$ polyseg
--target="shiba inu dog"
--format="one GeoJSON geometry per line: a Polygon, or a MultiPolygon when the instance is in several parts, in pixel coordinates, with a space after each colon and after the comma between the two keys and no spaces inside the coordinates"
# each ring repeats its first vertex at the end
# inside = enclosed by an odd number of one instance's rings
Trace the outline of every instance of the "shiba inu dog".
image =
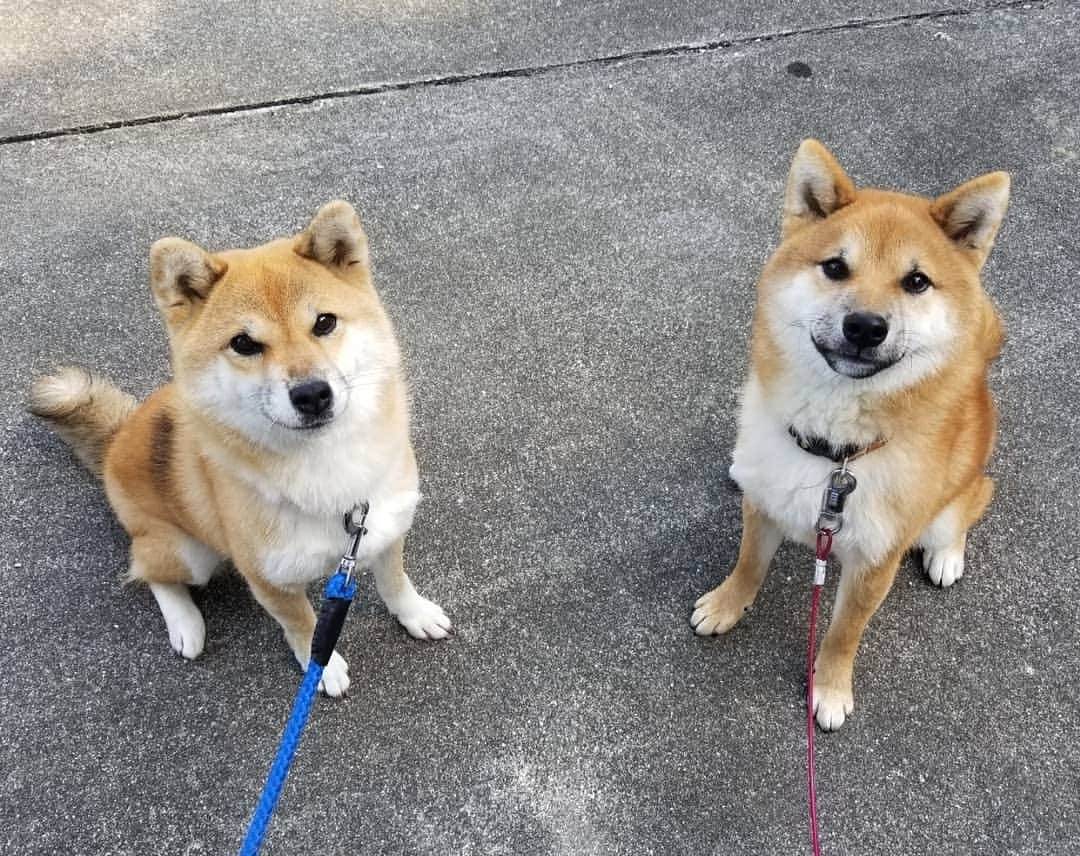
{"type": "Polygon", "coordinates": [[[981,176],[934,200],[878,190],[858,190],[823,145],[809,139],[798,148],[787,183],[781,243],[761,274],[752,334],[751,367],[744,391],[731,475],[743,490],[743,536],[737,562],[728,579],[697,601],[690,621],[698,634],[721,634],[733,627],[754,601],[776,550],[784,537],[813,546],[825,483],[845,459],[858,485],[848,500],[832,551],[843,566],[832,621],[816,659],[814,706],[819,727],[838,729],[853,710],[852,671],[857,647],[866,625],[889,591],[903,555],[914,546],[923,548],[923,564],[932,582],[947,588],[963,575],[966,534],[992,498],[993,484],[983,473],[995,441],[996,411],[987,384],[988,365],[998,354],[1004,336],[996,310],[981,286],[980,274],[1008,204],[1010,177],[999,172],[981,176]]]}
{"type": "MultiPolygon", "coordinates": [[[[403,541],[419,498],[417,469],[409,436],[408,400],[394,332],[371,282],[366,236],[351,205],[337,200],[324,206],[301,234],[253,248],[211,253],[177,237],[158,240],[150,252],[151,289],[168,331],[174,379],[140,404],[104,379],[81,369],[68,368],[38,379],[31,392],[31,411],[51,421],[85,464],[103,478],[110,503],[131,538],[130,579],[148,583],[164,617],[172,647],[187,659],[202,653],[206,627],[187,587],[205,584],[227,557],[244,577],[257,601],[278,621],[302,669],[307,666],[316,618],[303,587],[333,571],[346,543],[343,515],[363,500],[371,504],[358,559],[371,564],[380,597],[413,637],[432,640],[446,637],[452,625],[440,607],[419,595],[403,570],[403,541]]],[[[349,687],[347,663],[334,651],[319,688],[334,697],[349,687]]]]}

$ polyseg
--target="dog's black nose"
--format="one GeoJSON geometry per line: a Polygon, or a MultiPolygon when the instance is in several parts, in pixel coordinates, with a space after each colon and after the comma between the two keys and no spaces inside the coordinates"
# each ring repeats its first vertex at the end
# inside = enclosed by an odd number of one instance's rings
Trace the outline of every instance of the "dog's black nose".
{"type": "Polygon", "coordinates": [[[311,380],[297,385],[289,390],[289,397],[296,410],[307,416],[319,416],[324,414],[332,404],[333,398],[332,388],[325,380],[311,380]]]}
{"type": "Polygon", "coordinates": [[[843,332],[846,339],[860,349],[874,347],[881,344],[888,335],[888,323],[884,317],[875,313],[863,312],[854,312],[847,315],[843,320],[843,332]]]}

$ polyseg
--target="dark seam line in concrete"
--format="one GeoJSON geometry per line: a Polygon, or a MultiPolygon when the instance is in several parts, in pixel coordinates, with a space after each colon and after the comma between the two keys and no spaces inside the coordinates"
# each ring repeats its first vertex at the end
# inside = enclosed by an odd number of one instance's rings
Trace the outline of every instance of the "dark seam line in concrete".
{"type": "Polygon", "coordinates": [[[798,36],[887,27],[934,19],[955,18],[1008,9],[1043,10],[1051,0],[1005,0],[970,9],[945,9],[874,19],[861,19],[816,27],[786,30],[737,38],[643,49],[605,56],[547,64],[371,84],[351,88],[227,106],[203,108],[0,137],[0,146],[65,137],[89,135],[117,129],[175,122],[179,120],[247,113],[281,107],[310,105],[317,102],[481,81],[536,76],[556,71],[593,66],[604,66],[637,60],[705,53],[746,45],[769,42],[798,36]]]}

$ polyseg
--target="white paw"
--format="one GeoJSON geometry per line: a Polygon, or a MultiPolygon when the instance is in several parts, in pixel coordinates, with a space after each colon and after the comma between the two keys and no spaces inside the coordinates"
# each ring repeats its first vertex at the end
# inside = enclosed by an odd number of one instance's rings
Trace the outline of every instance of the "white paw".
{"type": "Polygon", "coordinates": [[[854,708],[853,695],[850,689],[845,690],[827,686],[814,686],[814,708],[817,724],[825,731],[835,731],[841,727],[854,708]]]}
{"type": "Polygon", "coordinates": [[[186,586],[175,584],[155,584],[150,585],[166,623],[171,648],[186,659],[194,659],[200,655],[204,649],[206,631],[204,619],[194,603],[186,586]]]}
{"type": "Polygon", "coordinates": [[[741,488],[740,473],[741,471],[737,469],[737,465],[733,462],[728,469],[728,478],[741,488]]]}
{"type": "Polygon", "coordinates": [[[923,565],[931,581],[942,588],[946,588],[950,586],[963,576],[964,570],[964,552],[962,548],[951,547],[938,550],[925,549],[923,555],[923,565]]]}
{"type": "Polygon", "coordinates": [[[414,595],[405,606],[393,611],[402,625],[414,638],[432,641],[446,638],[452,629],[451,621],[437,604],[419,595],[414,595]]]}
{"type": "Polygon", "coordinates": [[[350,680],[348,674],[348,665],[344,658],[334,650],[331,655],[330,659],[323,671],[322,678],[318,686],[318,690],[331,697],[337,698],[344,696],[350,685],[350,680]]]}
{"type": "Polygon", "coordinates": [[[204,621],[197,609],[184,622],[177,622],[168,626],[170,644],[172,649],[187,659],[195,659],[204,651],[206,629],[204,621]]]}

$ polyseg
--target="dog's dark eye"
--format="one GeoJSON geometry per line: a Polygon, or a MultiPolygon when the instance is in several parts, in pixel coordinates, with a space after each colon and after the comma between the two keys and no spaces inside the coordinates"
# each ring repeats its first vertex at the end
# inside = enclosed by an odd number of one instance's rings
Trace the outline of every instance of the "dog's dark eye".
{"type": "Polygon", "coordinates": [[[926,291],[932,284],[931,280],[921,271],[916,270],[908,273],[901,281],[902,288],[909,293],[916,294],[926,291]]]}
{"type": "Polygon", "coordinates": [[[318,316],[313,327],[313,333],[317,336],[326,336],[336,328],[337,320],[335,315],[328,313],[323,313],[318,316]]]}
{"type": "Polygon", "coordinates": [[[847,279],[850,275],[850,271],[847,264],[843,258],[835,257],[826,260],[821,263],[821,267],[823,272],[828,279],[838,281],[847,279]]]}
{"type": "Polygon", "coordinates": [[[238,354],[245,356],[251,356],[262,352],[264,348],[263,344],[254,340],[244,332],[235,336],[231,339],[229,344],[232,350],[238,354]]]}

